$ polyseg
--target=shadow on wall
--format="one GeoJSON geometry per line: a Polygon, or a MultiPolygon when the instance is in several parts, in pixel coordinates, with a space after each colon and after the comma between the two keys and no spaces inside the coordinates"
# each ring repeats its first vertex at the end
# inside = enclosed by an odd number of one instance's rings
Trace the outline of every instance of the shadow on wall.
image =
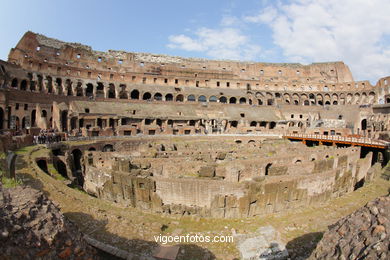
{"type": "Polygon", "coordinates": [[[292,240],[287,243],[286,247],[289,253],[290,258],[293,259],[307,259],[315,249],[318,243],[321,239],[323,236],[324,232],[315,232],[311,233],[305,234],[292,240]]]}
{"type": "MultiPolygon", "coordinates": [[[[147,241],[139,239],[128,239],[109,232],[106,227],[108,223],[107,216],[104,210],[98,210],[101,215],[107,219],[101,220],[96,219],[90,215],[80,212],[74,212],[64,213],[65,217],[77,225],[83,233],[99,241],[112,246],[111,242],[115,240],[115,244],[121,246],[121,250],[127,251],[134,258],[129,259],[138,259],[143,256],[152,256],[159,245],[153,241],[147,241]]],[[[180,248],[176,260],[196,260],[200,259],[205,260],[212,260],[216,259],[215,255],[207,249],[194,244],[179,244],[180,248]]],[[[120,259],[122,258],[117,258],[103,251],[99,250],[99,255],[104,259],[120,259]]]]}

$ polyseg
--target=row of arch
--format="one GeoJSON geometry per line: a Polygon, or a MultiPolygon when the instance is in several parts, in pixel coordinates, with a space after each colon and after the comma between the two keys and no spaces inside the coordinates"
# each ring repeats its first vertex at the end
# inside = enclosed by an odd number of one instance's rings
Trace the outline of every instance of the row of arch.
{"type": "Polygon", "coordinates": [[[375,91],[350,93],[292,93],[270,92],[257,92],[247,91],[244,97],[219,94],[220,95],[209,95],[181,94],[141,91],[137,89],[127,90],[126,84],[121,84],[117,88],[114,83],[110,83],[106,87],[102,82],[92,83],[84,83],[78,80],[75,84],[70,79],[54,78],[47,75],[45,79],[40,75],[37,76],[37,81],[33,81],[31,73],[28,80],[24,79],[20,81],[15,77],[11,82],[11,87],[23,90],[28,90],[71,96],[81,96],[99,98],[125,99],[140,100],[171,101],[182,102],[186,101],[191,102],[214,102],[234,104],[265,105],[283,104],[300,105],[334,105],[357,104],[371,104],[376,103],[376,96],[375,91]]]}

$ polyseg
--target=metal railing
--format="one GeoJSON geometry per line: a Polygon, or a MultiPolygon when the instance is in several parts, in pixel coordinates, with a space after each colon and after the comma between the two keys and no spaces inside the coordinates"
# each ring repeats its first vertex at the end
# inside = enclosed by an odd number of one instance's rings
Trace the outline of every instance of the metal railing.
{"type": "Polygon", "coordinates": [[[389,147],[390,143],[382,140],[377,140],[369,138],[364,137],[362,138],[350,137],[344,136],[330,135],[326,135],[306,134],[289,134],[284,136],[285,137],[295,137],[309,139],[325,140],[334,141],[348,142],[358,144],[376,145],[381,146],[385,146],[389,147]]]}

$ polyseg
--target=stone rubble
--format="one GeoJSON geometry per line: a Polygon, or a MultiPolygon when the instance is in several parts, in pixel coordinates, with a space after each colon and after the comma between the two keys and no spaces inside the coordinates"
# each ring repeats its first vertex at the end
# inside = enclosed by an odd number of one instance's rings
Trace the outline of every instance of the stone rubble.
{"type": "Polygon", "coordinates": [[[18,186],[14,188],[3,188],[0,182],[0,258],[11,259],[100,259],[97,251],[86,243],[78,229],[63,216],[56,205],[52,202],[40,191],[24,186],[18,186]]]}
{"type": "Polygon", "coordinates": [[[350,215],[343,218],[329,228],[311,255],[309,259],[359,259],[390,259],[390,239],[389,235],[390,231],[390,196],[384,196],[368,203],[363,207],[350,215]]]}

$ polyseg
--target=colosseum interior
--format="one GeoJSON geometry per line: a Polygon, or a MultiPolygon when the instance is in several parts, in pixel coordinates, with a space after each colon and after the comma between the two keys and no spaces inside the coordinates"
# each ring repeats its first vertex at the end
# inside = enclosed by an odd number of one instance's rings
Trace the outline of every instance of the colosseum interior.
{"type": "Polygon", "coordinates": [[[72,189],[79,188],[91,196],[129,210],[170,218],[233,219],[249,219],[314,206],[352,192],[374,177],[373,165],[386,165],[389,157],[388,153],[390,122],[390,76],[379,79],[374,86],[368,81],[355,81],[347,65],[342,62],[315,63],[308,65],[280,63],[266,63],[197,59],[110,50],[106,52],[94,51],[91,47],[77,43],[68,43],[28,31],[9,53],[8,61],[0,61],[0,122],[2,151],[14,150],[35,144],[30,166],[36,171],[60,179],[72,189]],[[60,137],[60,141],[41,145],[38,136],[53,134],[60,137]]]}

